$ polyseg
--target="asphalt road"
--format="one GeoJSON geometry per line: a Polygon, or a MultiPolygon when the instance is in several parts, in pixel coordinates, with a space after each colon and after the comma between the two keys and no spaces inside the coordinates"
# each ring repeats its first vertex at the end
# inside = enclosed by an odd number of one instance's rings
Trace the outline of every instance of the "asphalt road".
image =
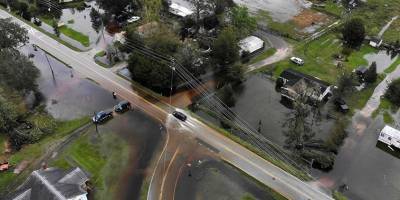
{"type": "MultiPolygon", "coordinates": [[[[184,128],[175,130],[185,130],[183,134],[189,134],[202,140],[217,149],[220,157],[248,174],[263,183],[290,199],[303,200],[313,199],[318,200],[332,199],[330,196],[323,192],[317,187],[301,181],[295,177],[275,166],[247,149],[227,138],[213,129],[192,117],[188,117],[187,122],[179,124],[184,128]]],[[[139,93],[133,89],[130,82],[125,80],[112,72],[96,64],[93,60],[89,53],[76,52],[63,45],[18,19],[3,10],[0,10],[0,18],[13,18],[14,21],[29,30],[30,42],[35,44],[44,50],[51,53],[55,57],[70,66],[76,71],[97,83],[107,90],[116,92],[118,96],[129,101],[136,107],[142,110],[152,117],[159,120],[168,127],[167,123],[172,120],[167,120],[170,115],[168,109],[163,109],[146,100],[137,94],[139,93]]]]}

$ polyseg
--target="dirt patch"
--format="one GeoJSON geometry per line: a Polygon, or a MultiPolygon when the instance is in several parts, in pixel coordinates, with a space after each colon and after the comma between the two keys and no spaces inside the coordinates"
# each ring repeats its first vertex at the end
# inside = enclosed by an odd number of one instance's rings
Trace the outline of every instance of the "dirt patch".
{"type": "Polygon", "coordinates": [[[319,24],[323,24],[327,22],[329,19],[329,17],[325,14],[311,10],[307,9],[305,10],[304,10],[293,18],[293,22],[294,22],[297,28],[302,29],[319,24]]]}

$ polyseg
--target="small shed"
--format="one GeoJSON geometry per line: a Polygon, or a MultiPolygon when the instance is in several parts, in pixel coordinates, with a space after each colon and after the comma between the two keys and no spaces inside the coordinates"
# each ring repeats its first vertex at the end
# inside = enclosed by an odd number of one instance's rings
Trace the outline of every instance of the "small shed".
{"type": "Polygon", "coordinates": [[[372,38],[369,43],[369,45],[375,48],[378,48],[382,45],[383,41],[382,39],[374,38],[372,38]]]}
{"type": "Polygon", "coordinates": [[[245,51],[251,54],[259,50],[264,48],[265,44],[265,42],[261,39],[255,36],[249,36],[239,41],[240,53],[241,54],[245,51]]]}
{"type": "Polygon", "coordinates": [[[169,12],[177,16],[184,17],[186,17],[192,15],[194,12],[192,10],[177,3],[171,3],[169,7],[169,12]]]}
{"type": "Polygon", "coordinates": [[[399,149],[400,149],[400,131],[390,126],[386,125],[381,131],[377,140],[388,145],[389,146],[393,146],[399,149]]]}

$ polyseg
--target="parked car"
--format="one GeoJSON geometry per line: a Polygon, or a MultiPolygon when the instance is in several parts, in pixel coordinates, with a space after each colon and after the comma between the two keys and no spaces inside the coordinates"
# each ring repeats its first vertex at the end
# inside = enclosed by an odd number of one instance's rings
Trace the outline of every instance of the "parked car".
{"type": "Polygon", "coordinates": [[[304,65],[304,61],[300,58],[296,57],[291,57],[290,60],[294,63],[300,66],[304,65]]]}
{"type": "Polygon", "coordinates": [[[343,113],[347,113],[350,109],[349,108],[345,101],[341,98],[335,98],[334,101],[335,107],[336,105],[337,110],[343,113]]]}
{"type": "Polygon", "coordinates": [[[131,107],[131,106],[130,102],[126,101],[122,101],[120,102],[116,105],[114,107],[114,111],[120,113],[124,112],[130,109],[131,107]]]}
{"type": "Polygon", "coordinates": [[[113,117],[112,115],[112,111],[101,111],[97,113],[93,116],[92,121],[95,123],[101,123],[113,117]]]}
{"type": "Polygon", "coordinates": [[[187,116],[181,112],[175,111],[172,113],[173,116],[180,120],[184,122],[185,121],[187,120],[187,116]]]}
{"type": "Polygon", "coordinates": [[[132,23],[137,21],[141,19],[140,18],[139,16],[134,16],[130,18],[126,21],[129,23],[132,23]]]}

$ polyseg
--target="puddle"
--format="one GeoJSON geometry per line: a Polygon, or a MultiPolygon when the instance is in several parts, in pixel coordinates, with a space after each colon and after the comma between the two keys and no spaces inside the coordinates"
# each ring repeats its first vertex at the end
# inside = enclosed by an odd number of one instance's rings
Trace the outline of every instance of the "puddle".
{"type": "Polygon", "coordinates": [[[309,8],[311,5],[311,3],[307,1],[303,0],[233,0],[236,4],[243,5],[247,7],[248,7],[251,12],[256,13],[261,10],[267,11],[275,21],[281,22],[285,22],[290,20],[291,19],[295,16],[301,13],[301,11],[305,8],[309,8]]]}

